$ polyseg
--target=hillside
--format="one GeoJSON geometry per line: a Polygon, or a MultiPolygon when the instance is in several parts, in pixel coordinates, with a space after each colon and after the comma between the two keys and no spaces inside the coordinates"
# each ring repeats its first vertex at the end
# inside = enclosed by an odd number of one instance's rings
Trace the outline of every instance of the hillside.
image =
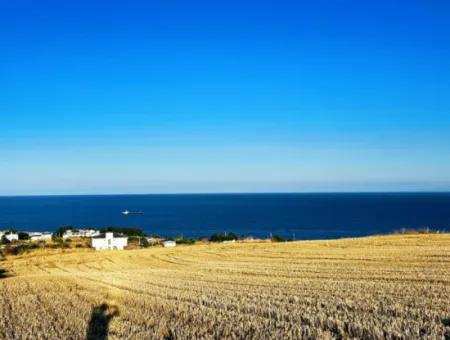
{"type": "Polygon", "coordinates": [[[96,252],[84,250],[59,254],[32,254],[0,262],[0,338],[103,338],[107,335],[111,338],[274,338],[358,337],[371,338],[392,337],[415,338],[423,337],[440,338],[450,337],[450,234],[432,234],[428,235],[398,235],[329,241],[318,241],[287,243],[246,243],[184,246],[172,249],[156,248],[141,250],[96,252]]]}

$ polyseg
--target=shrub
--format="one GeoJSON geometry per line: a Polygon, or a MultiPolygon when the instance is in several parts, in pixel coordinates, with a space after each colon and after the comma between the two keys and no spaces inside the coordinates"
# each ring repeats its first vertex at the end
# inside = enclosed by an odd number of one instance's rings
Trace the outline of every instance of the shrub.
{"type": "Polygon", "coordinates": [[[99,231],[102,233],[111,232],[121,234],[129,237],[132,236],[142,237],[145,236],[142,230],[137,228],[129,227],[108,227],[101,230],[99,231]]]}
{"type": "Polygon", "coordinates": [[[21,244],[12,245],[12,244],[6,247],[5,250],[7,254],[14,255],[20,255],[27,252],[40,247],[39,244],[31,243],[19,243],[21,244]]]}
{"type": "Polygon", "coordinates": [[[141,242],[141,246],[144,248],[146,248],[150,247],[150,242],[146,239],[148,238],[143,237],[145,238],[142,238],[141,242]]]}
{"type": "Polygon", "coordinates": [[[60,243],[64,241],[62,237],[56,235],[58,234],[54,233],[52,236],[52,240],[55,242],[60,243]]]}
{"type": "Polygon", "coordinates": [[[18,235],[19,240],[29,240],[30,238],[29,234],[25,232],[19,232],[18,235]]]}
{"type": "Polygon", "coordinates": [[[195,244],[196,240],[192,238],[188,238],[180,237],[181,238],[176,238],[175,240],[177,244],[189,244],[187,245],[195,244]]]}
{"type": "Polygon", "coordinates": [[[65,232],[69,230],[76,231],[76,229],[72,226],[61,226],[63,227],[59,227],[53,234],[53,237],[62,237],[65,232]]]}
{"type": "MultiPolygon", "coordinates": [[[[128,239],[129,242],[139,242],[141,237],[137,236],[129,236],[128,239]]],[[[115,234],[114,236],[116,236],[115,234]]]]}
{"type": "Polygon", "coordinates": [[[237,235],[231,232],[229,233],[216,233],[212,235],[209,239],[210,242],[220,242],[227,241],[236,240],[238,239],[237,235]]]}
{"type": "Polygon", "coordinates": [[[70,240],[65,240],[59,237],[53,237],[53,239],[54,243],[47,245],[46,246],[46,247],[53,248],[70,248],[70,240]]]}
{"type": "Polygon", "coordinates": [[[271,237],[271,241],[274,242],[286,242],[286,239],[278,235],[274,235],[271,237]]]}
{"type": "Polygon", "coordinates": [[[0,244],[5,245],[11,243],[6,237],[6,235],[3,235],[0,240],[0,244]]]}

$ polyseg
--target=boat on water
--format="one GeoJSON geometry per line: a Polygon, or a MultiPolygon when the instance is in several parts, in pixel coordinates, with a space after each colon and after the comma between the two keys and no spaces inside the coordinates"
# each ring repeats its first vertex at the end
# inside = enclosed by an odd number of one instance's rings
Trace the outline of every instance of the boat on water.
{"type": "Polygon", "coordinates": [[[141,211],[130,211],[126,209],[127,210],[122,211],[122,215],[126,215],[124,216],[131,215],[140,215],[144,213],[141,211]]]}

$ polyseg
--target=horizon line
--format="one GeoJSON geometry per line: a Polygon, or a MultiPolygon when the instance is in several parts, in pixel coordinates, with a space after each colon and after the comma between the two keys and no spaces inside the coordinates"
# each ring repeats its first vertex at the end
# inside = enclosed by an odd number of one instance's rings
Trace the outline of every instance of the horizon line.
{"type": "Polygon", "coordinates": [[[70,194],[30,194],[6,195],[0,194],[0,198],[43,197],[65,197],[98,196],[160,196],[183,195],[189,196],[196,195],[280,195],[285,194],[289,195],[302,194],[450,194],[450,190],[397,190],[393,191],[284,191],[250,192],[183,192],[151,193],[92,193],[70,194]]]}

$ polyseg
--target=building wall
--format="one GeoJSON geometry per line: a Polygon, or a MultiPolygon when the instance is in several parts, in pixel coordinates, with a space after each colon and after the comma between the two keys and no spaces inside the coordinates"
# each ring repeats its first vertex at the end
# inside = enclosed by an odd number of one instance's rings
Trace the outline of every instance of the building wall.
{"type": "Polygon", "coordinates": [[[52,235],[50,234],[41,234],[37,235],[30,235],[30,240],[33,241],[48,241],[52,239],[52,235]]]}
{"type": "Polygon", "coordinates": [[[18,238],[18,234],[6,234],[6,237],[9,241],[13,242],[11,241],[16,241],[20,238],[18,238]]]}
{"type": "Polygon", "coordinates": [[[103,250],[112,249],[123,250],[127,245],[127,238],[125,237],[120,237],[118,238],[93,238],[91,243],[93,248],[97,250],[103,250]]]}
{"type": "Polygon", "coordinates": [[[114,246],[118,248],[116,249],[123,250],[127,245],[127,241],[129,240],[125,237],[121,238],[113,238],[114,246]]]}
{"type": "Polygon", "coordinates": [[[71,238],[90,237],[95,237],[100,235],[100,231],[92,229],[80,229],[76,232],[74,232],[71,230],[66,231],[63,235],[63,239],[71,238]]]}
{"type": "Polygon", "coordinates": [[[176,245],[176,242],[172,241],[165,241],[164,243],[163,241],[163,246],[168,248],[173,247],[177,246],[176,245]]]}

